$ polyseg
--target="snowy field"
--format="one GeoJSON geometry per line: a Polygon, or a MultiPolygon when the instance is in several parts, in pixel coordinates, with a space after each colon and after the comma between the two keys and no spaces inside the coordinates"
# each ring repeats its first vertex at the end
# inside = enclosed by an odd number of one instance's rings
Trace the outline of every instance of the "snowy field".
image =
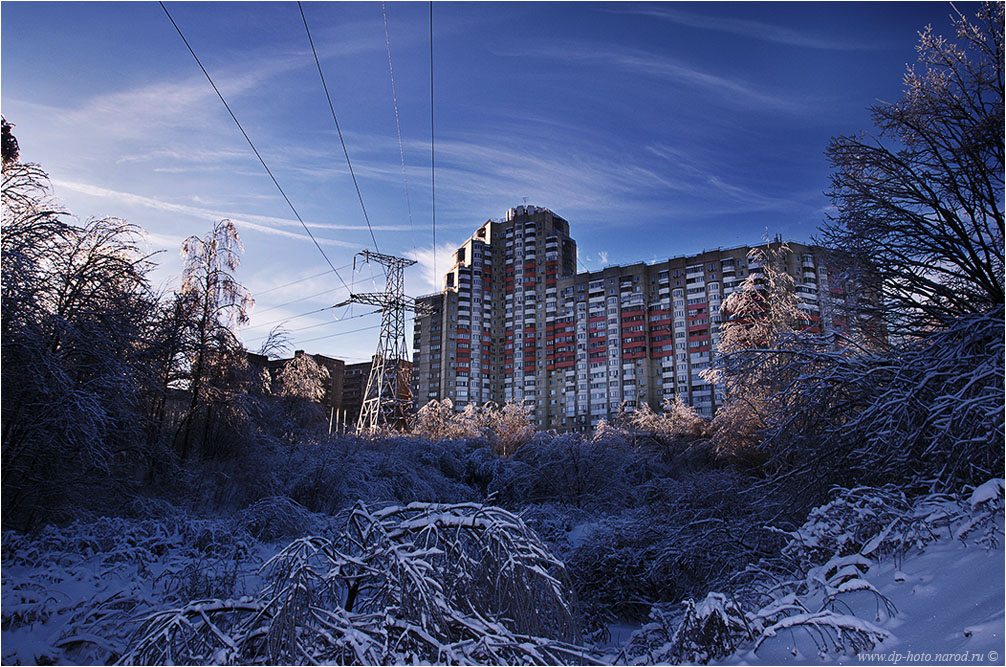
{"type": "MultiPolygon", "coordinates": [[[[779,559],[749,569],[732,594],[711,593],[698,603],[654,608],[653,622],[638,629],[616,623],[606,641],[590,646],[578,638],[566,567],[518,517],[504,510],[475,504],[387,506],[373,511],[358,505],[345,523],[300,511],[286,499],[270,499],[232,519],[193,519],[182,514],[158,519],[108,519],[45,531],[33,538],[6,533],[3,542],[3,664],[197,663],[227,664],[291,662],[408,663],[417,660],[439,663],[545,664],[710,662],[720,664],[1001,664],[1004,648],[1003,482],[994,479],[961,499],[935,495],[898,508],[889,490],[859,489],[843,492],[792,533],[779,559]]],[[[570,539],[581,540],[590,531],[579,525],[570,528],[570,539]]]]}
{"type": "Polygon", "coordinates": [[[758,651],[740,651],[720,663],[732,665],[771,665],[801,663],[842,664],[1003,664],[1006,645],[1004,641],[1004,560],[1002,547],[989,551],[952,540],[945,540],[928,547],[924,553],[910,555],[899,569],[891,560],[880,564],[869,571],[869,579],[897,610],[891,615],[869,594],[860,594],[860,599],[845,598],[858,617],[866,619],[891,635],[875,647],[858,655],[836,654],[822,661],[811,636],[800,632],[787,632],[765,642],[758,651]]]}

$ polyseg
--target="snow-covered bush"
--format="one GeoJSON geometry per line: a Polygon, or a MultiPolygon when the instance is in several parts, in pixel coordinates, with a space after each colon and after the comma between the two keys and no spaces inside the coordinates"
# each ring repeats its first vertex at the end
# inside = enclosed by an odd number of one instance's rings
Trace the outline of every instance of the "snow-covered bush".
{"type": "Polygon", "coordinates": [[[650,434],[666,445],[682,440],[693,440],[705,437],[708,424],[693,408],[685,403],[678,395],[672,399],[666,399],[663,404],[663,412],[659,413],[655,411],[646,403],[627,415],[625,421],[627,426],[635,431],[650,434]]]}
{"type": "Polygon", "coordinates": [[[702,473],[692,473],[680,480],[658,478],[640,486],[640,506],[600,519],[568,555],[567,561],[578,596],[587,610],[586,616],[597,622],[610,622],[619,619],[643,621],[654,603],[673,603],[700,596],[725,584],[733,574],[766,553],[767,549],[782,541],[758,525],[759,514],[766,517],[773,508],[745,493],[751,482],[738,474],[721,471],[709,471],[702,473]]]}
{"type": "Polygon", "coordinates": [[[922,549],[937,538],[937,529],[948,522],[956,507],[948,505],[948,499],[929,497],[927,502],[910,503],[901,489],[891,485],[878,488],[858,487],[851,489],[837,489],[831,501],[811,511],[805,523],[794,531],[787,533],[789,542],[782,552],[782,557],[793,561],[787,566],[794,570],[804,569],[833,557],[857,554],[873,557],[891,557],[899,561],[910,548],[922,549]]]}
{"type": "Polygon", "coordinates": [[[612,508],[615,512],[638,502],[640,485],[662,472],[664,467],[641,451],[632,448],[622,440],[609,441],[582,438],[579,434],[568,433],[555,436],[539,434],[503,462],[489,488],[499,503],[510,508],[532,503],[549,502],[584,509],[612,508]]]}
{"type": "Polygon", "coordinates": [[[549,548],[552,553],[564,560],[587,532],[592,528],[595,518],[593,514],[577,508],[553,503],[531,504],[520,510],[520,518],[532,529],[549,548]]]}
{"type": "Polygon", "coordinates": [[[674,615],[665,605],[656,605],[651,611],[651,622],[634,634],[624,652],[632,664],[703,664],[713,659],[719,659],[733,652],[741,642],[753,638],[747,618],[735,602],[721,593],[711,593],[697,604],[689,599],[683,603],[681,611],[674,615]]]}
{"type": "Polygon", "coordinates": [[[194,596],[236,597],[243,594],[247,582],[259,565],[256,541],[231,523],[196,519],[175,512],[169,519],[153,520],[106,518],[90,523],[76,523],[63,528],[49,526],[36,535],[4,533],[2,602],[4,635],[3,658],[4,664],[107,664],[118,660],[139,620],[159,606],[194,596]]]}
{"type": "Polygon", "coordinates": [[[794,497],[819,503],[830,484],[913,485],[916,491],[953,491],[966,484],[978,484],[1004,468],[1006,417],[1003,406],[1006,348],[1002,307],[991,312],[960,317],[943,329],[893,351],[879,352],[857,350],[849,343],[839,351],[832,349],[833,339],[821,339],[816,349],[806,345],[801,350],[772,352],[789,358],[788,367],[797,378],[786,388],[781,410],[773,415],[764,434],[769,468],[777,475],[778,483],[792,490],[794,497]]]}
{"type": "Polygon", "coordinates": [[[517,517],[499,508],[470,504],[438,505],[416,503],[371,510],[361,504],[348,513],[345,529],[331,540],[317,535],[296,540],[263,566],[264,585],[255,597],[193,601],[149,616],[135,636],[123,661],[147,663],[263,663],[400,664],[419,661],[446,664],[583,664],[597,661],[590,653],[572,644],[579,636],[566,569],[517,517]]]}
{"type": "Polygon", "coordinates": [[[956,538],[990,547],[1002,536],[1003,479],[994,479],[957,497],[934,493],[911,501],[895,487],[838,489],[829,503],[811,511],[802,527],[784,533],[789,539],[777,556],[763,558],[733,578],[730,596],[711,592],[703,603],[708,613],[699,613],[699,606],[686,602],[683,607],[656,606],[651,612],[651,621],[630,640],[625,652],[633,662],[700,662],[744,646],[756,651],[783,633],[798,646],[804,642],[821,656],[836,653],[858,653],[872,648],[889,634],[873,623],[896,616],[897,608],[866,578],[877,562],[892,559],[897,567],[907,554],[920,552],[935,540],[956,538]],[[872,621],[857,615],[868,608],[874,617],[872,621]],[[713,625],[705,631],[701,619],[713,619],[713,625]]]}
{"type": "Polygon", "coordinates": [[[380,438],[341,436],[293,445],[282,443],[248,445],[248,452],[226,462],[201,464],[194,479],[183,485],[188,489],[182,498],[194,507],[243,508],[265,497],[283,494],[313,513],[334,514],[351,506],[355,501],[408,503],[414,501],[462,502],[485,496],[472,487],[479,481],[471,477],[472,458],[484,453],[494,456],[484,441],[433,440],[399,435],[387,435],[380,438]]]}
{"type": "Polygon", "coordinates": [[[418,410],[412,431],[414,435],[435,440],[444,439],[484,439],[490,442],[495,452],[503,457],[509,455],[535,435],[535,429],[530,414],[530,409],[512,402],[506,404],[501,408],[490,402],[483,405],[469,404],[460,412],[456,412],[450,399],[432,400],[418,410]]]}
{"type": "Polygon", "coordinates": [[[999,478],[993,478],[975,488],[964,504],[964,518],[957,527],[957,536],[963,540],[973,539],[979,544],[989,549],[999,546],[1002,537],[1004,517],[1004,488],[1006,480],[999,478]]]}
{"type": "Polygon", "coordinates": [[[311,513],[297,502],[285,496],[270,496],[259,500],[249,506],[240,513],[238,524],[257,538],[267,542],[280,538],[296,536],[312,532],[316,523],[311,513]]]}
{"type": "Polygon", "coordinates": [[[476,437],[484,437],[483,433],[479,430],[478,425],[467,420],[463,421],[458,419],[452,401],[448,398],[441,400],[431,400],[421,407],[417,412],[411,433],[415,436],[432,439],[450,439],[476,437]]]}

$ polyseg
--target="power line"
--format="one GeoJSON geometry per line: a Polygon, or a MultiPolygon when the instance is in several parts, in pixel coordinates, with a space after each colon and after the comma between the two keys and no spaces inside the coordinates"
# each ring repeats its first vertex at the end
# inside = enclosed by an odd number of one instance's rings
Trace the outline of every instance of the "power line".
{"type": "Polygon", "coordinates": [[[431,177],[432,199],[432,230],[433,252],[433,271],[435,284],[437,284],[437,275],[436,256],[437,252],[436,237],[436,201],[435,178],[435,149],[434,116],[434,63],[433,0],[430,0],[429,7],[430,56],[430,103],[431,151],[431,177]]]}
{"type": "Polygon", "coordinates": [[[342,277],[334,266],[313,234],[305,223],[269,167],[240,123],[206,69],[201,62],[163,2],[158,3],[176,30],[189,51],[249,145],[276,187],[316,247],[332,270],[346,288],[349,289],[342,277]]]}
{"type": "Polygon", "coordinates": [[[307,35],[314,57],[321,81],[343,149],[349,169],[360,203],[366,223],[370,232],[375,249],[379,252],[377,241],[366,210],[360,188],[348,154],[348,150],[345,143],[330,94],[326,84],[320,62],[306,19],[301,3],[298,0],[298,6],[307,35]]]}
{"type": "Polygon", "coordinates": [[[336,308],[336,306],[332,305],[304,313],[288,317],[281,318],[264,323],[252,325],[252,328],[262,327],[284,322],[294,319],[296,319],[319,313],[328,310],[336,308]]]}
{"type": "MultiPolygon", "coordinates": [[[[329,274],[330,270],[325,270],[325,271],[287,283],[260,291],[254,292],[254,296],[256,297],[281,289],[295,285],[313,279],[329,274]]],[[[343,269],[351,267],[352,263],[338,267],[339,269],[343,269]]]]}
{"type": "Polygon", "coordinates": [[[310,339],[299,341],[300,344],[302,344],[344,335],[381,328],[379,324],[342,332],[327,335],[310,339]]]}
{"type": "MultiPolygon", "coordinates": [[[[285,333],[292,334],[301,332],[323,326],[327,326],[333,323],[328,321],[294,329],[286,330],[285,333]]],[[[341,322],[356,319],[374,314],[377,311],[369,311],[371,312],[362,313],[337,319],[335,322],[341,322]]],[[[270,334],[266,334],[253,337],[244,341],[247,343],[253,342],[268,338],[270,334]]]]}
{"type": "Polygon", "coordinates": [[[284,307],[290,305],[321,296],[344,289],[341,285],[321,292],[296,299],[258,311],[259,314],[284,307]]]}
{"type": "Polygon", "coordinates": [[[416,248],[415,235],[408,184],[400,119],[396,88],[393,70],[392,54],[390,44],[390,33],[386,8],[386,3],[382,0],[382,11],[384,22],[390,77],[393,97],[396,125],[401,161],[408,215],[410,224],[411,236],[413,241],[414,250],[418,260],[418,249],[416,248]]]}

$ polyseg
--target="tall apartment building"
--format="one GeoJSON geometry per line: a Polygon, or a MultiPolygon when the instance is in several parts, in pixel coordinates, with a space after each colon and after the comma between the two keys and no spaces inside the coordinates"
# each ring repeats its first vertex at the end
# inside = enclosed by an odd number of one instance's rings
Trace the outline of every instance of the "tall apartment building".
{"type": "MultiPolygon", "coordinates": [[[[415,321],[413,393],[418,407],[433,399],[450,398],[458,409],[469,403],[520,401],[532,409],[539,428],[581,430],[646,403],[658,410],[663,400],[678,394],[702,414],[711,415],[723,398],[720,388],[710,385],[699,374],[710,365],[719,336],[721,302],[751,273],[762,271],[747,245],[656,262],[607,267],[598,271],[576,274],[576,248],[566,221],[545,208],[523,206],[508,210],[505,220],[489,220],[456,252],[441,293],[419,298],[431,307],[432,313],[415,321]]],[[[831,285],[818,248],[791,242],[787,270],[794,278],[800,307],[816,327],[841,328],[842,322],[832,308],[843,299],[840,285],[831,285]]]]}
{"type": "Polygon", "coordinates": [[[544,337],[549,319],[555,314],[559,278],[575,275],[576,245],[570,237],[568,222],[545,208],[522,206],[510,209],[504,219],[489,219],[454,254],[452,268],[446,273],[442,292],[417,299],[430,307],[431,314],[415,319],[413,388],[417,406],[433,399],[450,397],[458,409],[471,402],[537,401],[545,389],[544,337]]]}

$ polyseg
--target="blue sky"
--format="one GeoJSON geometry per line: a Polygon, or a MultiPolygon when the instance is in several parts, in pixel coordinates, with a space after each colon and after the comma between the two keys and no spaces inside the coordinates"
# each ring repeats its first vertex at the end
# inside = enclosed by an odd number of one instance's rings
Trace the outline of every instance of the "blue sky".
{"type": "MultiPolygon", "coordinates": [[[[527,199],[567,217],[585,268],[631,263],[758,241],[765,233],[808,242],[826,214],[829,169],[823,152],[831,136],[871,129],[869,104],[899,99],[905,65],[915,62],[916,33],[927,24],[948,35],[952,8],[947,3],[436,3],[434,7],[437,236],[437,270],[444,273],[450,252],[482,222],[527,199]]],[[[251,324],[241,335],[251,350],[278,320],[335,304],[347,292],[327,266],[247,145],[157,3],[5,3],[0,4],[2,108],[22,146],[22,160],[40,163],[51,175],[57,197],[78,217],[120,216],[146,229],[150,251],[163,250],[154,281],[167,289],[178,285],[180,241],[225,217],[235,220],[246,249],[238,277],[257,296],[251,324]]],[[[356,251],[373,246],[295,3],[183,2],[166,5],[334,266],[347,267],[356,251]]],[[[430,173],[429,4],[388,2],[387,13],[408,183],[408,200],[403,180],[381,3],[303,3],[380,251],[417,257],[421,264],[406,271],[411,294],[434,292],[430,173]]],[[[289,320],[294,346],[355,361],[366,360],[375,348],[378,317],[358,305],[289,320]]],[[[339,270],[357,291],[381,290],[380,272],[339,270]]]]}

